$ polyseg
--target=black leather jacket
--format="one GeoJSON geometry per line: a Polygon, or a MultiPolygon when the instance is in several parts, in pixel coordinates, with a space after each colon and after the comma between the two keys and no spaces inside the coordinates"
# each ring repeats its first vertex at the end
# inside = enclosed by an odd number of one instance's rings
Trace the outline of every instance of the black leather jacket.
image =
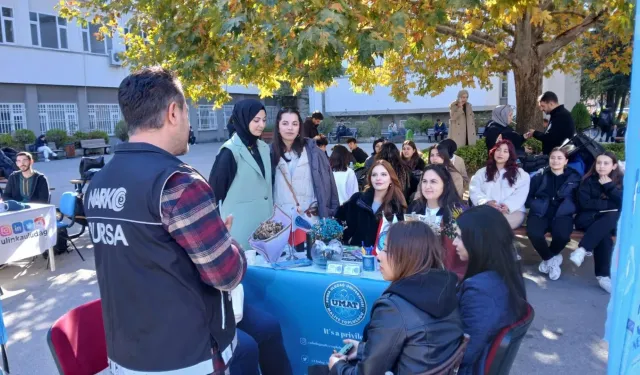
{"type": "Polygon", "coordinates": [[[395,375],[418,374],[429,370],[439,365],[451,356],[459,345],[463,332],[456,293],[457,276],[449,271],[431,269],[430,271],[393,282],[378,300],[373,305],[370,322],[365,329],[363,340],[358,346],[357,359],[349,363],[342,361],[336,362],[331,371],[331,375],[380,375],[390,370],[395,375]]]}

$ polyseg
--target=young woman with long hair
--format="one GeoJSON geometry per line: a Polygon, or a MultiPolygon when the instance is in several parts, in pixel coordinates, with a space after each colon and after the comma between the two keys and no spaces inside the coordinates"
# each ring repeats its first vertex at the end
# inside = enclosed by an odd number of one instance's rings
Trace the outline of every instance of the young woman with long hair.
{"type": "Polygon", "coordinates": [[[377,138],[373,143],[373,151],[371,155],[366,159],[365,163],[365,167],[367,171],[372,167],[376,159],[376,155],[381,151],[382,145],[386,142],[384,138],[377,138]]]}
{"type": "Polygon", "coordinates": [[[290,108],[282,108],[277,115],[273,142],[271,146],[271,156],[274,172],[274,203],[288,215],[292,217],[300,215],[313,224],[318,218],[326,218],[334,215],[339,205],[339,200],[336,186],[326,154],[318,148],[314,139],[302,138],[300,134],[301,118],[297,110],[290,108]]]}
{"type": "Polygon", "coordinates": [[[464,179],[462,175],[453,164],[451,160],[451,155],[448,148],[446,144],[439,143],[433,146],[429,151],[429,164],[440,164],[444,166],[450,173],[454,183],[454,185],[459,197],[462,198],[464,194],[464,179]]]}
{"type": "Polygon", "coordinates": [[[534,248],[542,258],[539,268],[540,272],[548,274],[551,280],[556,280],[560,277],[561,271],[560,266],[563,260],[561,252],[570,240],[573,229],[573,216],[577,211],[577,204],[575,198],[575,192],[580,183],[580,174],[572,168],[567,166],[568,160],[568,155],[565,149],[557,147],[553,149],[549,157],[549,169],[534,176],[531,180],[529,194],[526,205],[529,209],[526,229],[529,238],[534,248]],[[547,243],[545,236],[547,232],[551,233],[552,238],[551,245],[547,243]]]}
{"type": "Polygon", "coordinates": [[[352,155],[345,146],[337,145],[333,149],[329,161],[337,187],[340,204],[342,204],[348,200],[352,195],[359,191],[358,181],[354,171],[348,166],[352,159],[352,155]]]}
{"type": "Polygon", "coordinates": [[[328,361],[331,374],[346,375],[352,374],[377,375],[390,371],[396,374],[420,374],[435,368],[449,358],[460,345],[463,333],[456,295],[456,278],[454,274],[443,269],[439,241],[427,225],[421,222],[404,222],[391,225],[384,250],[377,253],[383,278],[391,283],[380,298],[375,301],[372,307],[370,320],[364,331],[362,341],[346,339],[344,343],[350,343],[354,346],[347,355],[333,354],[328,361]]]}
{"type": "Polygon", "coordinates": [[[411,140],[407,140],[403,142],[401,158],[409,168],[412,171],[419,171],[420,175],[426,165],[419,152],[415,143],[411,140]]]}
{"type": "Polygon", "coordinates": [[[418,179],[413,175],[412,170],[401,160],[400,152],[395,144],[388,142],[382,145],[380,152],[376,154],[376,160],[385,160],[390,164],[396,173],[406,200],[408,202],[410,202],[412,197],[416,190],[418,182],[418,179]]]}
{"type": "Polygon", "coordinates": [[[461,280],[466,270],[466,263],[459,260],[453,242],[455,235],[455,220],[454,215],[463,209],[463,204],[455,189],[451,175],[447,169],[442,165],[436,164],[431,164],[426,166],[420,181],[416,195],[416,199],[409,206],[407,213],[425,215],[429,225],[440,229],[441,241],[445,252],[443,256],[445,268],[455,273],[461,280]]]}
{"type": "Polygon", "coordinates": [[[368,173],[367,179],[368,185],[364,192],[355,193],[347,202],[340,206],[336,214],[336,219],[346,224],[343,237],[343,242],[348,245],[361,246],[374,246],[380,221],[383,216],[391,223],[396,216],[399,221],[403,221],[407,206],[398,177],[390,164],[384,160],[377,160],[368,173]]]}
{"type": "Polygon", "coordinates": [[[516,154],[513,144],[508,140],[496,141],[494,148],[490,151],[486,166],[477,171],[470,181],[470,199],[473,205],[488,205],[500,211],[507,219],[512,229],[516,229],[523,224],[526,212],[525,205],[529,191],[530,176],[516,165],[516,154]]]}
{"type": "Polygon", "coordinates": [[[469,375],[484,374],[485,364],[488,350],[496,335],[504,327],[510,325],[522,318],[527,313],[528,307],[524,282],[519,264],[516,260],[516,250],[514,246],[514,234],[508,222],[500,212],[485,205],[468,209],[457,219],[458,235],[454,242],[460,259],[468,262],[467,270],[458,292],[460,310],[465,334],[469,334],[471,338],[468,345],[459,371],[460,375],[469,375]]]}
{"type": "Polygon", "coordinates": [[[620,170],[616,156],[611,152],[605,152],[597,157],[595,162],[588,173],[584,177],[577,194],[577,198],[580,210],[575,219],[575,225],[577,229],[585,230],[585,234],[579,244],[579,248],[574,251],[569,259],[579,267],[588,253],[592,253],[594,257],[595,273],[600,286],[606,291],[611,293],[611,281],[610,276],[611,260],[614,243],[612,237],[615,233],[622,206],[623,183],[623,174],[620,170]]]}

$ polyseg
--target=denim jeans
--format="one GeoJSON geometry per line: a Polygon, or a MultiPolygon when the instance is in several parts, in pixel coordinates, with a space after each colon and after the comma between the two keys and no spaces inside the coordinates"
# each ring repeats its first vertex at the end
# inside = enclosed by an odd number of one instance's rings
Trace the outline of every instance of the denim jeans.
{"type": "Polygon", "coordinates": [[[247,305],[245,300],[243,311],[243,318],[237,325],[238,344],[235,350],[230,366],[230,375],[256,375],[260,374],[265,375],[292,375],[292,369],[283,344],[283,338],[278,320],[272,315],[265,311],[247,305]]]}

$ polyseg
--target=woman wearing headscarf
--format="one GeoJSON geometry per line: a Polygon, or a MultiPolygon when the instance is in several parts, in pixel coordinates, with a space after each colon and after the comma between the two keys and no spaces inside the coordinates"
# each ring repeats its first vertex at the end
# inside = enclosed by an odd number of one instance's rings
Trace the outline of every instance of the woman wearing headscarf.
{"type": "Polygon", "coordinates": [[[475,120],[472,105],[468,102],[469,94],[467,90],[461,90],[458,94],[457,98],[450,106],[450,121],[449,138],[453,139],[458,146],[473,145],[476,143],[476,133],[475,120]]]}
{"type": "Polygon", "coordinates": [[[491,120],[487,123],[484,134],[485,140],[486,140],[487,150],[491,150],[494,146],[500,136],[504,140],[508,140],[512,142],[519,158],[524,155],[524,149],[523,145],[525,141],[524,137],[516,132],[510,125],[513,119],[513,110],[511,106],[505,105],[500,105],[493,109],[491,120]]]}
{"type": "MultiPolygon", "coordinates": [[[[234,221],[230,231],[233,238],[245,249],[250,249],[248,242],[249,237],[262,222],[270,218],[273,211],[271,159],[269,146],[259,138],[266,126],[266,110],[262,103],[253,99],[246,99],[235,104],[227,129],[230,137],[222,146],[212,168],[209,183],[214,191],[215,198],[221,203],[220,210],[222,217],[233,215],[234,221]]],[[[275,375],[291,375],[292,371],[286,353],[278,320],[267,312],[258,309],[250,304],[244,304],[241,319],[237,324],[238,343],[232,360],[229,364],[231,373],[275,375]]]]}
{"type": "Polygon", "coordinates": [[[231,236],[245,249],[249,249],[248,239],[258,226],[272,215],[273,211],[272,177],[270,151],[269,146],[259,139],[266,125],[266,113],[264,105],[259,101],[252,99],[246,99],[235,104],[231,118],[227,126],[230,137],[222,146],[212,168],[209,178],[209,183],[214,191],[215,197],[221,203],[220,210],[222,217],[233,215],[234,223],[231,229],[231,236]]]}

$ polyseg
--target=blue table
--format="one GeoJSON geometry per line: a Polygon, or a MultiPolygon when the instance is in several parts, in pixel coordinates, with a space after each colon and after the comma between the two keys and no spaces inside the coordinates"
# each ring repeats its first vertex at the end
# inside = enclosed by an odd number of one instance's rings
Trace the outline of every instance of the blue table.
{"type": "Polygon", "coordinates": [[[280,322],[286,349],[293,368],[293,375],[307,375],[307,366],[315,364],[326,364],[334,349],[343,347],[342,340],[347,338],[361,340],[364,328],[369,319],[372,306],[374,302],[388,286],[388,282],[381,280],[378,274],[372,278],[352,277],[325,273],[314,266],[287,270],[275,270],[269,267],[250,266],[243,281],[245,296],[245,303],[267,311],[274,315],[280,322]]]}

